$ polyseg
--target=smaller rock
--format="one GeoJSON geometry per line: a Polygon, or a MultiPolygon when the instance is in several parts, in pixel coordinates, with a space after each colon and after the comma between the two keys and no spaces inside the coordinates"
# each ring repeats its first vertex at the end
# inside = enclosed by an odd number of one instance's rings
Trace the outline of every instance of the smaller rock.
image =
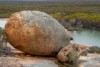
{"type": "Polygon", "coordinates": [[[81,55],[85,53],[86,55],[86,49],[80,45],[73,44],[69,44],[71,45],[65,47],[60,50],[57,56],[57,57],[60,61],[65,63],[68,62],[72,62],[73,63],[77,61],[80,56],[81,55]]]}
{"type": "Polygon", "coordinates": [[[73,50],[72,45],[68,45],[70,46],[67,46],[61,49],[58,54],[57,57],[61,62],[67,62],[68,61],[68,57],[67,57],[69,53],[69,52],[73,50]]]}

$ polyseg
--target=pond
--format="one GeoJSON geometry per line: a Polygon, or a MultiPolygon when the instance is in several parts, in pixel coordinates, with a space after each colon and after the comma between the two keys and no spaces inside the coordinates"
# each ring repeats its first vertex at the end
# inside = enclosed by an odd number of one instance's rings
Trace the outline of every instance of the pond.
{"type": "MultiPolygon", "coordinates": [[[[73,42],[81,44],[90,45],[96,46],[100,46],[100,31],[87,29],[82,29],[81,31],[75,32],[77,31],[72,32],[73,42]]],[[[5,24],[7,19],[0,19],[0,27],[3,27],[4,29],[5,24]]]]}
{"type": "Polygon", "coordinates": [[[4,27],[3,28],[5,27],[5,23],[7,22],[7,19],[0,19],[0,27],[4,27]]]}
{"type": "Polygon", "coordinates": [[[75,30],[72,34],[73,40],[73,42],[77,43],[82,44],[93,46],[100,46],[100,31],[87,29],[81,29],[83,30],[76,32],[75,30]]]}

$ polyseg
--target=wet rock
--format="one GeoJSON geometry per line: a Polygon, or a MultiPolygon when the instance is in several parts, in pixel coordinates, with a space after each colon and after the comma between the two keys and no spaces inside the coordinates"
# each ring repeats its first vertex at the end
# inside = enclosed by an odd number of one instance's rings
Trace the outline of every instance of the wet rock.
{"type": "Polygon", "coordinates": [[[11,15],[5,27],[8,40],[9,41],[11,45],[20,50],[26,53],[33,55],[44,55],[49,56],[56,55],[59,51],[62,48],[69,44],[70,40],[69,32],[66,30],[65,29],[59,22],[58,24],[58,21],[53,18],[45,13],[38,11],[20,11],[22,12],[18,12],[11,15]]]}

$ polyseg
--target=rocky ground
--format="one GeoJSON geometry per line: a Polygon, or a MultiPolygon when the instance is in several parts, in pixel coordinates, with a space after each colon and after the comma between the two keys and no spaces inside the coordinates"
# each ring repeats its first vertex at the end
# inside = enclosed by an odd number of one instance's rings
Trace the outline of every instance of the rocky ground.
{"type": "Polygon", "coordinates": [[[14,56],[16,57],[0,57],[0,67],[58,67],[58,65],[54,63],[55,58],[48,58],[50,59],[46,58],[35,57],[31,57],[25,56],[27,57],[23,56],[24,57],[16,56],[18,57],[14,56]]]}
{"type": "Polygon", "coordinates": [[[100,67],[100,54],[89,54],[86,56],[81,56],[79,60],[83,62],[78,65],[81,67],[100,67]]]}
{"type": "MultiPolygon", "coordinates": [[[[48,57],[34,56],[27,55],[17,50],[10,46],[9,47],[11,48],[11,52],[13,52],[9,55],[4,55],[0,57],[0,67],[61,67],[59,64],[58,65],[58,61],[57,58],[52,57],[48,57]]],[[[79,59],[79,61],[78,66],[81,67],[100,67],[100,63],[99,65],[100,61],[100,54],[89,54],[86,56],[81,56],[79,59]]],[[[67,66],[62,66],[62,67],[66,67],[67,66]]]]}
{"type": "Polygon", "coordinates": [[[57,59],[52,57],[47,57],[33,56],[27,55],[22,52],[15,49],[11,46],[9,45],[11,52],[11,54],[6,55],[2,55],[0,58],[0,67],[58,67],[58,65],[56,63],[57,59]]]}

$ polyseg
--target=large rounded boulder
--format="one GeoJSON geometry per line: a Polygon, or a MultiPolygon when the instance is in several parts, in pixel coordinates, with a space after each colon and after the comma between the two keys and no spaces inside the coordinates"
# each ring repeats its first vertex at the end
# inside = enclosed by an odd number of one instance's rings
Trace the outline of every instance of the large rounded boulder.
{"type": "Polygon", "coordinates": [[[68,32],[60,23],[59,24],[57,20],[47,14],[43,12],[37,11],[22,11],[20,12],[19,12],[12,14],[9,18],[7,23],[6,24],[5,28],[8,40],[11,45],[17,49],[18,49],[26,53],[33,55],[39,55],[52,56],[57,54],[61,48],[66,47],[64,46],[69,45],[70,39],[70,37],[68,32]]]}

